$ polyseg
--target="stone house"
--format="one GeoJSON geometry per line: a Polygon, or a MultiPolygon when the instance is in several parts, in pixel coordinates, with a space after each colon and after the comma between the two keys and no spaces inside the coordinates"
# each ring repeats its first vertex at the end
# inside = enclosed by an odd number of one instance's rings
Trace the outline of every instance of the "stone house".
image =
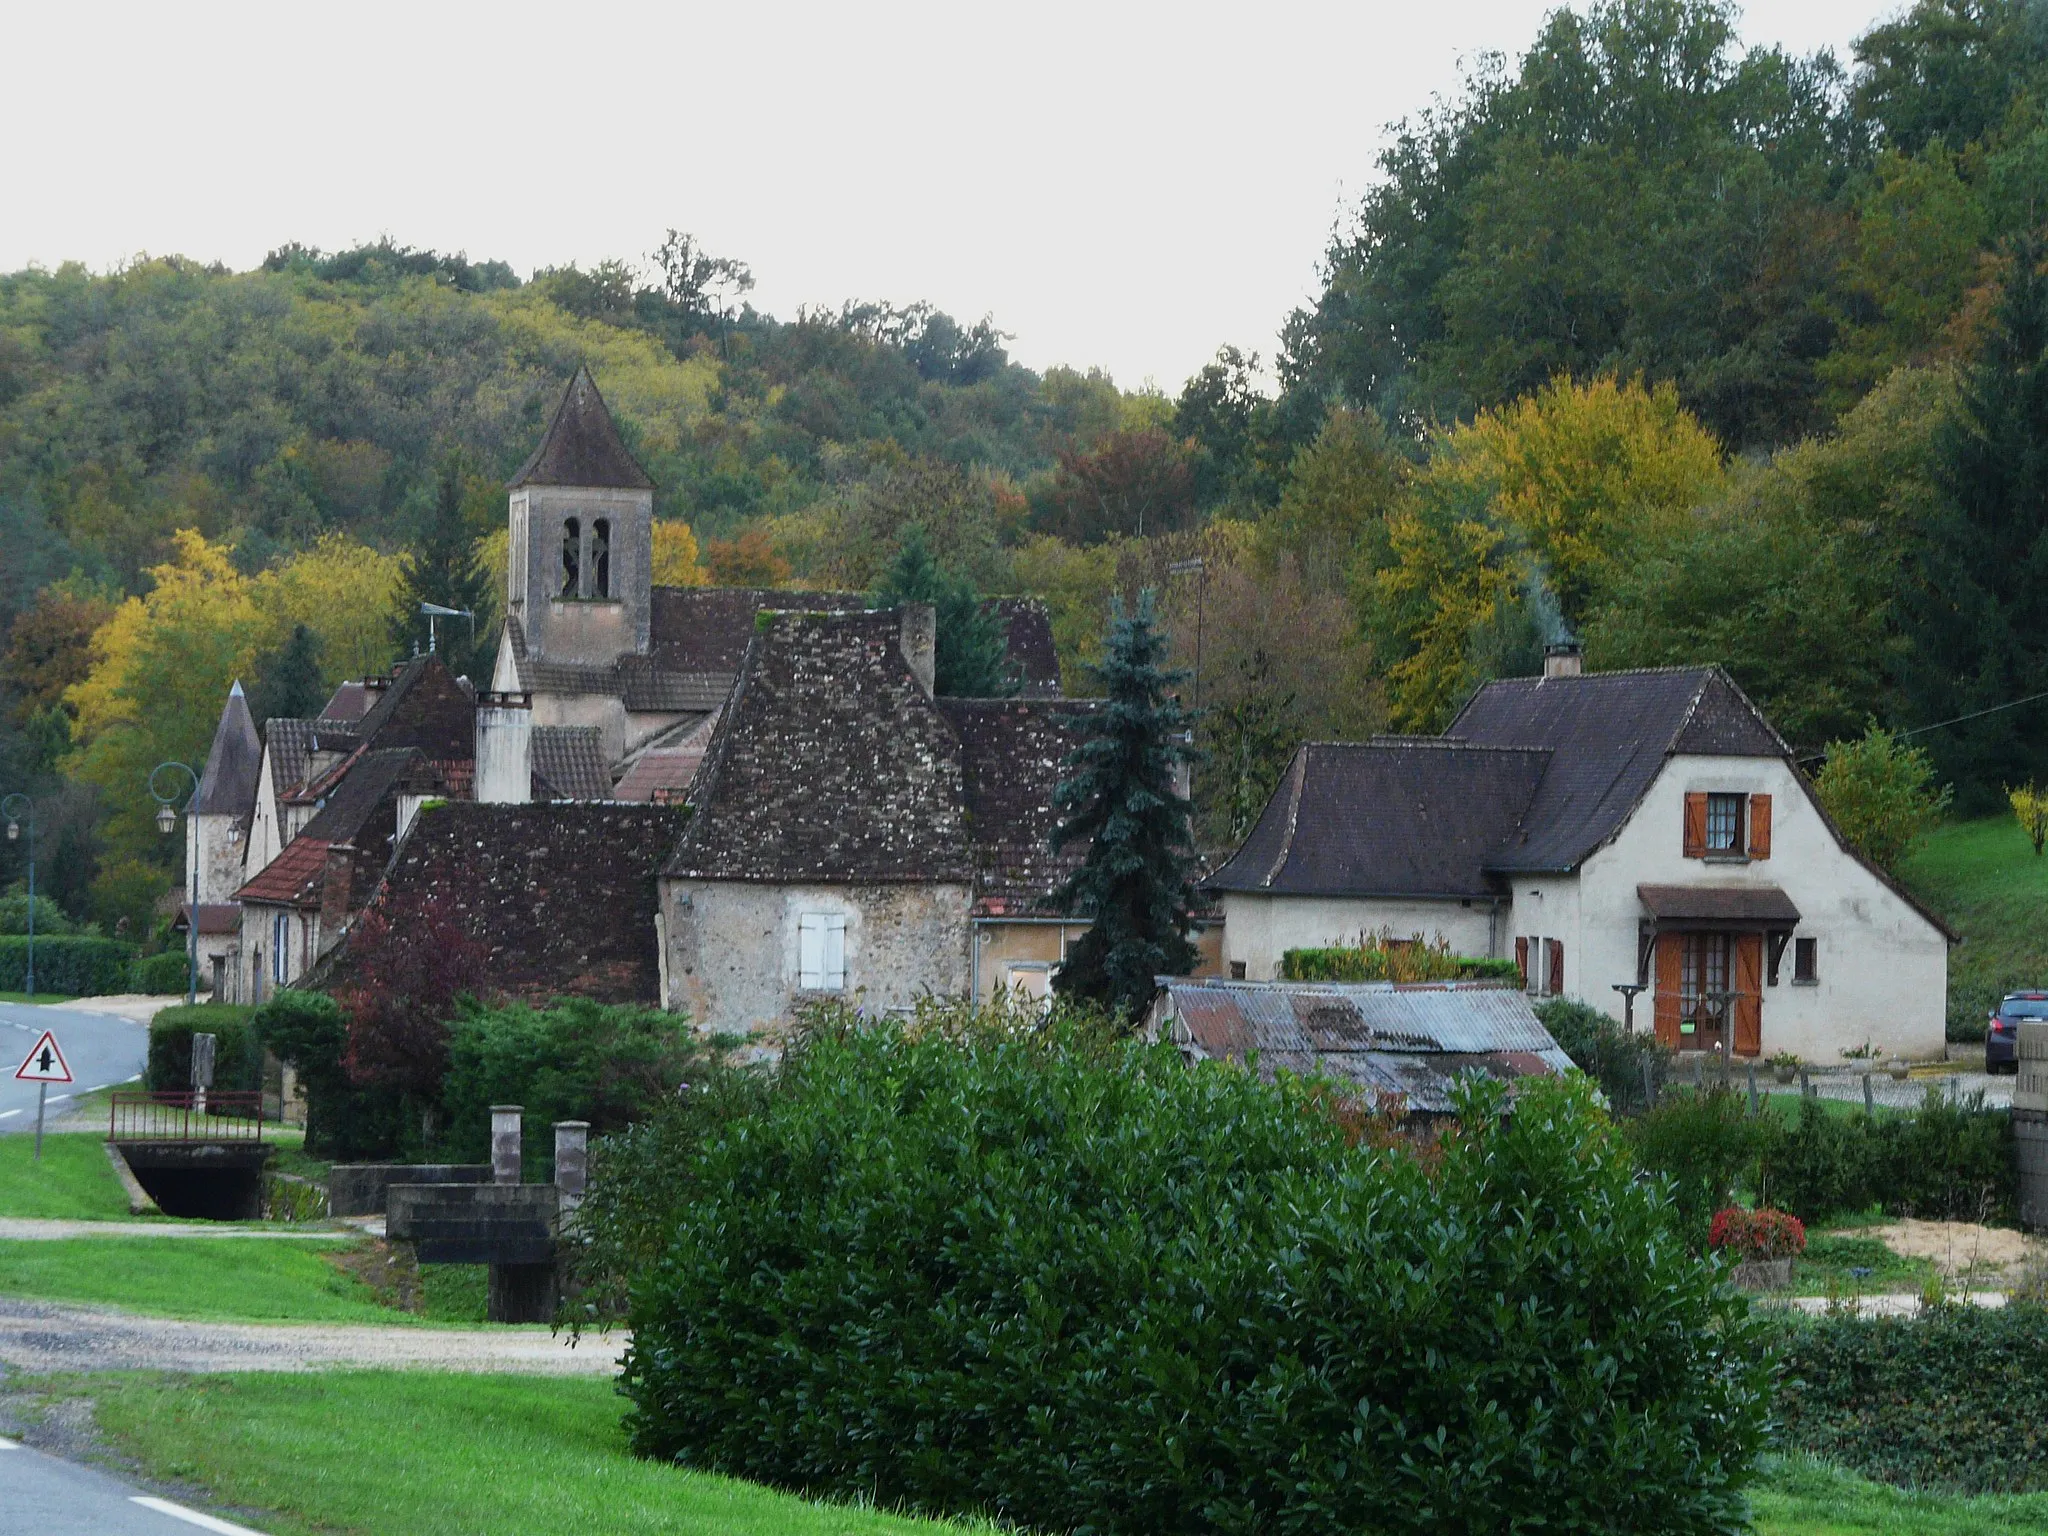
{"type": "Polygon", "coordinates": [[[1914,1057],[1943,1052],[1949,930],[1891,879],[1844,844],[1783,741],[1724,671],[1709,666],[1581,675],[1575,654],[1554,656],[1545,676],[1483,686],[1442,736],[1302,746],[1244,845],[1205,884],[1225,909],[1224,957],[1234,976],[1275,978],[1286,949],[1355,943],[1363,932],[1445,939],[1460,953],[1516,958],[1531,994],[1575,996],[1626,1019],[1630,1008],[1618,986],[1642,988],[1638,1022],[1681,1051],[1729,1049],[1747,1058],[1786,1050],[1821,1062],[1868,1042],[1914,1057]]]}

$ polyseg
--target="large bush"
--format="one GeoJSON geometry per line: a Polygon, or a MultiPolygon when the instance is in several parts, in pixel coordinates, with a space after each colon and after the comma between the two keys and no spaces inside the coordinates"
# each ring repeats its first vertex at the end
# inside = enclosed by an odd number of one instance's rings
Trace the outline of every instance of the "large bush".
{"type": "Polygon", "coordinates": [[[191,978],[189,958],[186,951],[180,948],[137,959],[131,965],[128,987],[134,992],[151,995],[184,994],[191,978]]]}
{"type": "Polygon", "coordinates": [[[357,1087],[344,1067],[348,1022],[339,1004],[322,993],[287,989],[275,993],[255,1012],[254,1027],[266,1049],[295,1071],[307,1105],[305,1147],[309,1153],[338,1161],[372,1160],[397,1154],[410,1126],[399,1093],[379,1087],[357,1087]]]}
{"type": "Polygon", "coordinates": [[[1440,938],[1432,942],[1418,936],[1402,941],[1386,933],[1362,936],[1360,945],[1284,950],[1281,965],[1282,979],[1313,982],[1415,982],[1482,979],[1518,981],[1520,972],[1513,960],[1459,955],[1452,952],[1447,941],[1440,938]]]}
{"type": "Polygon", "coordinates": [[[2048,1310],[2018,1303],[1997,1311],[1969,1306],[1938,1306],[1914,1318],[1830,1317],[1785,1325],[1783,1380],[1777,1407],[1787,1443],[1886,1482],[1972,1492],[2016,1492],[2048,1489],[2048,1310]]]}
{"type": "Polygon", "coordinates": [[[1976,1221],[2012,1217],[2017,1196],[2010,1115],[1984,1107],[1981,1093],[1960,1100],[1931,1092],[1922,1107],[1910,1113],[1883,1116],[1829,1115],[1815,1099],[1802,1100],[1798,1121],[1764,1146],[1759,1169],[1760,1186],[1771,1201],[1808,1221],[1877,1204],[1893,1215],[1976,1221]]]}
{"type": "Polygon", "coordinates": [[[222,1092],[258,1091],[263,1084],[263,1046],[251,1024],[252,1008],[238,1005],[205,1003],[167,1007],[158,1012],[150,1024],[146,1085],[153,1091],[187,1091],[191,1086],[192,1037],[197,1032],[216,1036],[213,1089],[222,1092]]]}
{"type": "MultiPolygon", "coordinates": [[[[71,996],[103,996],[126,991],[134,946],[123,941],[89,936],[38,936],[33,941],[37,992],[71,996]]],[[[24,936],[0,936],[0,991],[25,991],[30,941],[24,936]]]]}
{"type": "Polygon", "coordinates": [[[704,1136],[667,1253],[635,1291],[625,1382],[639,1452],[786,1486],[930,1510],[985,1511],[1038,1529],[1110,1532],[1585,1531],[1736,1532],[1746,1524],[1741,1492],[1764,1431],[1769,1373],[1743,1302],[1687,1254],[1659,1189],[1642,1184],[1583,1081],[1530,1083],[1510,1119],[1499,1085],[1471,1083],[1432,1172],[1406,1151],[1350,1145],[1312,1085],[1269,1085],[1223,1064],[1188,1068],[1167,1048],[1070,1049],[1058,1040],[918,1038],[887,1022],[813,1038],[788,1058],[775,1093],[704,1136]]]}
{"type": "Polygon", "coordinates": [[[1534,1012],[1558,1045],[1598,1085],[1615,1113],[1633,1115],[1649,1108],[1656,1094],[1670,1077],[1673,1054],[1658,1043],[1649,1028],[1628,1034],[1602,1010],[1580,1000],[1558,997],[1535,1004],[1534,1012]]]}
{"type": "Polygon", "coordinates": [[[1707,1091],[1677,1090],[1666,1094],[1655,1107],[1628,1123],[1625,1131],[1641,1168],[1665,1178],[1681,1232],[1694,1250],[1704,1253],[1713,1214],[1727,1204],[1738,1186],[1753,1182],[1754,1171],[1776,1128],[1769,1119],[1749,1114],[1742,1096],[1719,1087],[1707,1091]]]}
{"type": "Polygon", "coordinates": [[[456,1160],[485,1161],[490,1151],[490,1106],[497,1102],[523,1105],[529,1130],[523,1141],[535,1173],[545,1172],[553,1152],[547,1128],[559,1120],[586,1120],[598,1134],[615,1130],[641,1118],[677,1090],[704,1058],[705,1046],[681,1015],[656,1009],[601,1005],[587,1000],[565,1000],[543,1010],[516,1004],[491,1007],[467,1001],[448,1025],[448,1071],[442,1092],[445,1153],[456,1160]]]}

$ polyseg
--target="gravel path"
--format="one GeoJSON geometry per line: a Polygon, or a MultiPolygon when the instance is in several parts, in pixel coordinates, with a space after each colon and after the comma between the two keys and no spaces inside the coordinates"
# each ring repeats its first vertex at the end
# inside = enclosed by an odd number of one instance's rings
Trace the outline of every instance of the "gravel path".
{"type": "Polygon", "coordinates": [[[201,1373],[248,1371],[299,1371],[341,1366],[574,1375],[614,1375],[628,1340],[626,1333],[587,1336],[578,1344],[538,1329],[439,1329],[430,1327],[216,1323],[147,1318],[108,1309],[0,1298],[0,1365],[30,1373],[138,1369],[201,1373]]]}
{"type": "Polygon", "coordinates": [[[190,1239],[224,1238],[306,1240],[342,1243],[356,1240],[360,1234],[353,1230],[283,1230],[272,1228],[248,1228],[216,1223],[163,1223],[27,1218],[0,1218],[0,1240],[45,1240],[122,1237],[190,1239]]]}

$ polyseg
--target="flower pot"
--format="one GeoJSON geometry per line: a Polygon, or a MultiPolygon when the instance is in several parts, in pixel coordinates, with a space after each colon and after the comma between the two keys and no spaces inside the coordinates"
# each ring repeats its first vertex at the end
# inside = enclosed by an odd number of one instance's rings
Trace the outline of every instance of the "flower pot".
{"type": "Polygon", "coordinates": [[[1773,1068],[1773,1074],[1776,1081],[1781,1084],[1790,1084],[1795,1080],[1797,1068],[1787,1065],[1778,1065],[1773,1068]]]}
{"type": "Polygon", "coordinates": [[[1895,1081],[1904,1082],[1908,1080],[1910,1073],[1909,1064],[1903,1060],[1894,1060],[1888,1067],[1889,1074],[1895,1081]]]}
{"type": "Polygon", "coordinates": [[[1753,1259],[1737,1263],[1730,1272],[1730,1280],[1737,1288],[1747,1291],[1767,1291],[1784,1289],[1791,1283],[1793,1261],[1790,1257],[1778,1259],[1753,1259]]]}

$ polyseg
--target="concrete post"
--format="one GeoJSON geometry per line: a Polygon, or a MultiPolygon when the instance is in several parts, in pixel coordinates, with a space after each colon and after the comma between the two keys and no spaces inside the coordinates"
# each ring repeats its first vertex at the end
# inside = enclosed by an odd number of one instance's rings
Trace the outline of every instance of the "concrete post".
{"type": "Polygon", "coordinates": [[[565,1216],[579,1206],[584,1196],[587,1179],[587,1154],[589,1126],[586,1121],[557,1122],[554,1126],[555,1150],[555,1181],[559,1194],[559,1211],[565,1216]]]}
{"type": "Polygon", "coordinates": [[[206,1112],[207,1093],[212,1086],[214,1075],[217,1037],[209,1033],[196,1033],[191,1036],[191,1053],[190,1074],[193,1093],[192,1109],[194,1113],[203,1116],[206,1112]]]}
{"type": "Polygon", "coordinates": [[[521,1147],[523,1105],[492,1105],[491,1110],[491,1155],[493,1182],[500,1184],[518,1184],[522,1182],[521,1147]]]}

